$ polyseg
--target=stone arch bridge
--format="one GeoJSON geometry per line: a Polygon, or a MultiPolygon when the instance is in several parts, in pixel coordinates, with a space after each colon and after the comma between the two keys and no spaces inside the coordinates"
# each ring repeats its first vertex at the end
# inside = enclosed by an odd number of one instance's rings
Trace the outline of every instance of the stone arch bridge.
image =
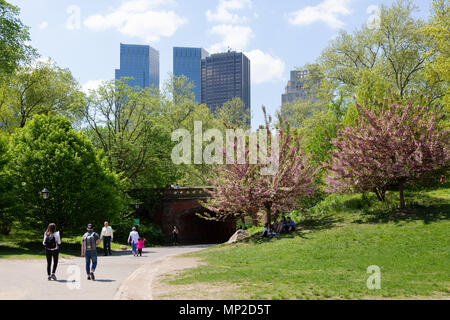
{"type": "Polygon", "coordinates": [[[199,201],[207,200],[210,195],[211,187],[193,187],[189,188],[180,188],[176,189],[170,188],[158,190],[157,204],[154,209],[153,221],[161,226],[162,232],[169,242],[171,238],[171,232],[175,224],[179,230],[179,241],[183,244],[198,244],[221,243],[225,242],[233,235],[236,230],[236,221],[219,222],[215,221],[209,221],[201,218],[196,215],[198,213],[207,212],[207,209],[202,206],[199,201]]]}

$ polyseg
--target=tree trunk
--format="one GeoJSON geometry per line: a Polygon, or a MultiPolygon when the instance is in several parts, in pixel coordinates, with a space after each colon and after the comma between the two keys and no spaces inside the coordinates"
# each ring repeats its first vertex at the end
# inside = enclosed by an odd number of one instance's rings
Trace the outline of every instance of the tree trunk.
{"type": "Polygon", "coordinates": [[[399,185],[400,201],[400,208],[403,209],[405,208],[404,191],[404,188],[402,184],[399,185]]]}
{"type": "Polygon", "coordinates": [[[265,205],[266,209],[266,221],[269,225],[270,227],[271,223],[271,206],[273,205],[268,203],[265,205]]]}

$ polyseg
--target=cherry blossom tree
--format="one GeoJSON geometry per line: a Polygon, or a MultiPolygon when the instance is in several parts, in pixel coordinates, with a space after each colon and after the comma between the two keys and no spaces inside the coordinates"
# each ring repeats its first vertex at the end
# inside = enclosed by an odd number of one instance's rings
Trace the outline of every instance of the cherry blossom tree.
{"type": "Polygon", "coordinates": [[[408,185],[424,182],[435,174],[441,173],[449,168],[450,156],[449,140],[450,131],[439,129],[439,119],[427,107],[419,106],[392,104],[378,111],[356,105],[359,112],[359,124],[353,127],[349,126],[339,131],[338,136],[333,142],[335,148],[331,162],[328,168],[329,174],[327,180],[330,192],[374,192],[380,201],[384,201],[386,190],[395,189],[399,191],[401,208],[405,208],[404,191],[408,185]]]}
{"type": "Polygon", "coordinates": [[[261,174],[261,169],[266,166],[262,163],[250,164],[248,150],[246,154],[246,164],[225,164],[216,166],[214,178],[210,181],[215,188],[210,199],[203,205],[214,214],[205,216],[206,219],[222,220],[228,218],[241,218],[248,215],[255,221],[259,210],[264,210],[266,214],[266,221],[270,224],[273,211],[288,211],[294,209],[296,201],[300,198],[311,197],[316,193],[313,183],[317,170],[309,164],[309,159],[301,149],[300,140],[291,135],[288,127],[284,130],[280,128],[270,129],[270,117],[264,129],[268,135],[270,144],[277,129],[280,139],[278,170],[268,175],[261,174]]]}

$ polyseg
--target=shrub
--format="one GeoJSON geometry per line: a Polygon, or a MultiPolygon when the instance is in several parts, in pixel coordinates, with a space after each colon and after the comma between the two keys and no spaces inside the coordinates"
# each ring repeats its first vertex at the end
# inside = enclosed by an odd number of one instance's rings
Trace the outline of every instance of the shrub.
{"type": "Polygon", "coordinates": [[[62,117],[50,117],[38,115],[14,135],[12,141],[10,169],[12,174],[17,177],[20,184],[17,189],[17,201],[20,205],[20,219],[24,227],[28,227],[33,229],[44,228],[46,222],[54,222],[65,234],[77,233],[89,223],[96,225],[103,225],[104,220],[111,219],[117,215],[123,207],[122,194],[120,190],[122,182],[117,175],[109,171],[89,140],[85,135],[74,130],[71,125],[70,121],[62,117]],[[46,187],[50,192],[50,197],[47,203],[48,209],[44,220],[44,206],[40,191],[46,187]]]}

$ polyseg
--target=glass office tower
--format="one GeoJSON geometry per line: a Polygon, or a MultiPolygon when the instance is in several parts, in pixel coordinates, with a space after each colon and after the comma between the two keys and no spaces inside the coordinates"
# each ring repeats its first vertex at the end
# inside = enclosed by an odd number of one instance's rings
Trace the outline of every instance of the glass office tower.
{"type": "Polygon", "coordinates": [[[147,45],[140,45],[120,44],[120,69],[115,69],[115,79],[118,80],[124,77],[132,77],[135,78],[127,83],[132,87],[137,86],[142,88],[151,87],[159,89],[160,80],[159,63],[159,52],[153,48],[147,45]]]}
{"type": "Polygon", "coordinates": [[[205,104],[214,112],[217,108],[222,106],[226,102],[238,96],[243,102],[245,107],[249,113],[249,120],[251,113],[251,94],[250,61],[244,54],[233,51],[228,51],[230,52],[214,54],[202,60],[202,75],[201,98],[201,102],[205,104]]]}
{"type": "Polygon", "coordinates": [[[209,56],[209,53],[205,49],[201,48],[177,47],[173,47],[173,74],[178,77],[183,75],[187,77],[189,81],[193,82],[194,87],[193,89],[195,97],[197,103],[201,103],[201,60],[209,56]]]}

